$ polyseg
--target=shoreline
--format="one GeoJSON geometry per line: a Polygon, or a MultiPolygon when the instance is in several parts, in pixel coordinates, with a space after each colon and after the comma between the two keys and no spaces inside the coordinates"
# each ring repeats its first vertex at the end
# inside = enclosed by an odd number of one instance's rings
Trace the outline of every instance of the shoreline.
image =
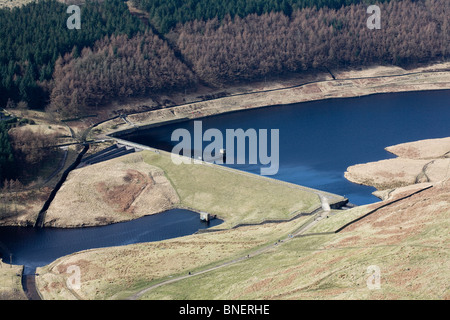
{"type": "MultiPolygon", "coordinates": [[[[379,94],[407,92],[416,91],[423,91],[446,90],[450,90],[450,82],[447,80],[450,80],[450,71],[441,72],[443,71],[437,71],[440,73],[444,73],[447,81],[446,83],[446,87],[434,89],[420,89],[386,92],[371,92],[363,95],[365,96],[368,95],[379,94]]],[[[239,111],[271,106],[276,107],[281,105],[292,104],[290,103],[286,103],[284,104],[279,104],[273,105],[273,104],[251,108],[236,109],[231,111],[219,112],[219,113],[200,116],[197,113],[193,114],[194,118],[189,118],[185,120],[197,119],[205,117],[219,115],[228,112],[237,112],[239,111]]],[[[311,101],[317,101],[329,99],[337,98],[339,97],[326,97],[319,99],[311,100],[296,102],[291,103],[297,103],[311,101]]],[[[163,125],[166,123],[162,121],[153,121],[156,119],[152,119],[151,123],[146,125],[163,125]]],[[[173,112],[174,119],[168,121],[183,121],[183,118],[176,118],[177,114],[173,112]]],[[[357,96],[339,96],[342,98],[353,98],[357,96]]],[[[433,86],[433,83],[425,83],[424,86],[433,86]]],[[[292,89],[281,89],[276,91],[293,90],[292,89]]],[[[207,106],[208,101],[206,101],[204,106],[208,111],[207,106]]],[[[250,93],[250,95],[256,95],[260,93],[250,93]]],[[[327,80],[320,83],[330,82],[327,80]]],[[[142,130],[142,126],[138,126],[138,131],[140,127],[142,130]]],[[[172,108],[164,109],[168,111],[172,108]]],[[[371,87],[371,89],[375,89],[376,87],[371,87]]],[[[350,81],[348,80],[341,80],[344,81],[350,81]]],[[[54,261],[50,266],[55,263],[54,261]]],[[[429,72],[424,74],[430,74],[429,72]]],[[[434,75],[434,72],[430,73],[434,75]]],[[[193,104],[187,104],[191,106],[193,104]]],[[[160,111],[159,109],[154,111],[160,111]]],[[[114,132],[120,132],[120,130],[114,132]]],[[[394,77],[399,77],[397,76],[391,76],[394,77]]],[[[225,98],[221,98],[220,100],[225,98]]],[[[56,261],[60,261],[59,259],[56,261]]],[[[404,77],[410,77],[409,76],[404,77]]]]}
{"type": "MultiPolygon", "coordinates": [[[[147,111],[141,111],[111,118],[92,126],[88,137],[93,141],[101,139],[109,139],[139,130],[165,125],[171,123],[204,118],[229,113],[268,107],[278,107],[293,104],[339,98],[352,98],[377,94],[445,90],[450,90],[450,62],[446,62],[413,69],[408,71],[397,67],[373,67],[362,70],[353,70],[333,71],[337,79],[319,78],[324,75],[318,74],[319,80],[307,81],[300,84],[280,86],[278,82],[274,81],[262,90],[249,90],[244,87],[241,92],[237,92],[223,97],[213,98],[209,100],[189,102],[179,104],[165,108],[147,111]]],[[[248,85],[258,87],[257,83],[248,85]]]]}
{"type": "MultiPolygon", "coordinates": [[[[86,220],[81,220],[77,222],[71,219],[70,222],[64,220],[65,218],[58,215],[60,204],[56,203],[54,208],[50,207],[47,217],[51,222],[45,224],[45,228],[59,228],[66,229],[103,226],[137,219],[144,216],[159,214],[174,209],[182,209],[191,211],[197,213],[200,218],[201,213],[208,213],[213,216],[224,221],[226,228],[224,229],[234,228],[238,225],[257,225],[272,222],[285,222],[292,219],[297,214],[307,215],[322,207],[322,197],[327,198],[329,205],[333,208],[338,208],[348,203],[348,199],[343,196],[320,190],[311,188],[296,184],[275,179],[270,177],[262,176],[202,161],[196,168],[202,167],[210,173],[208,177],[214,172],[215,175],[226,175],[230,181],[234,179],[240,179],[241,182],[246,181],[253,180],[254,185],[269,185],[276,189],[281,188],[285,189],[285,192],[303,192],[317,199],[317,205],[312,208],[291,211],[287,216],[267,217],[260,219],[235,223],[235,218],[229,215],[229,211],[220,212],[212,211],[193,204],[185,203],[180,200],[163,208],[145,209],[151,211],[155,209],[153,213],[135,214],[133,217],[129,216],[125,217],[121,215],[104,221],[98,218],[102,216],[91,216],[89,212],[86,220]]],[[[130,156],[140,158],[147,164],[157,166],[157,164],[146,162],[145,157],[160,156],[170,161],[171,154],[167,151],[154,149],[150,147],[142,146],[142,155],[130,156]]],[[[70,194],[81,178],[77,175],[72,178],[76,180],[68,180],[70,191],[65,190],[62,199],[73,201],[68,194],[70,194]]],[[[123,168],[118,168],[115,162],[107,164],[105,161],[104,165],[109,171],[115,168],[117,172],[123,171],[123,168]]],[[[136,168],[136,170],[140,170],[138,167],[131,166],[124,169],[136,168]]],[[[95,169],[100,171],[106,169],[101,167],[95,169]]],[[[130,160],[134,165],[135,161],[131,157],[130,160]]],[[[178,195],[178,189],[172,186],[178,195]]],[[[162,166],[157,168],[166,171],[162,166]]],[[[219,189],[217,195],[222,194],[219,189]]],[[[58,203],[63,200],[57,199],[58,203]]],[[[91,175],[88,171],[87,175],[91,175]]]]}
{"type": "MultiPolygon", "coordinates": [[[[306,75],[306,82],[299,84],[293,84],[292,81],[298,81],[302,79],[281,79],[286,86],[280,86],[280,82],[274,81],[258,92],[258,83],[251,83],[238,89],[222,88],[223,90],[235,92],[231,95],[198,102],[186,103],[171,107],[123,115],[126,120],[119,116],[105,120],[89,126],[86,143],[94,143],[103,140],[116,140],[115,135],[121,135],[131,131],[140,130],[175,122],[217,116],[222,114],[260,108],[277,107],[304,102],[318,101],[337,98],[352,98],[369,95],[419,91],[450,90],[450,62],[445,63],[435,64],[407,71],[397,67],[374,67],[361,70],[354,70],[332,71],[336,76],[335,81],[324,74],[306,75]],[[397,80],[402,78],[402,82],[397,80]]],[[[198,95],[199,91],[193,94],[198,95]]]]}
{"type": "MultiPolygon", "coordinates": [[[[412,92],[424,92],[445,91],[450,90],[450,86],[449,88],[437,89],[422,89],[403,91],[369,93],[364,95],[343,97],[329,97],[316,100],[312,100],[282,104],[271,105],[249,108],[239,109],[221,112],[220,113],[188,118],[178,118],[170,120],[166,120],[159,122],[152,122],[147,124],[135,125],[131,128],[109,132],[106,139],[113,140],[120,143],[124,143],[124,141],[131,145],[133,144],[138,145],[140,144],[123,139],[123,136],[134,132],[151,129],[176,123],[194,120],[200,120],[208,118],[227,114],[243,112],[244,111],[249,111],[266,108],[276,108],[303,103],[325,101],[335,99],[351,99],[379,95],[397,94],[412,92]]],[[[160,150],[150,146],[145,146],[154,150],[160,150]]],[[[131,116],[141,113],[141,112],[135,113],[128,115],[131,116]]],[[[86,143],[95,143],[95,141],[89,141],[86,143]]]]}

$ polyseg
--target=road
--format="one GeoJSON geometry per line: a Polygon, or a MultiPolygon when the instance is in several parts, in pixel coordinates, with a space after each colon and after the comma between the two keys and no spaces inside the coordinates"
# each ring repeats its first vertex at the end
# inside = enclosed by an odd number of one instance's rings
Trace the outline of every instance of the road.
{"type": "Polygon", "coordinates": [[[419,190],[397,199],[381,205],[365,214],[349,222],[333,232],[313,233],[305,233],[309,230],[323,219],[329,216],[328,203],[326,198],[320,196],[322,203],[322,209],[318,211],[312,220],[311,219],[294,233],[289,235],[285,238],[277,242],[255,250],[251,254],[237,258],[232,260],[198,272],[170,279],[148,287],[136,293],[128,298],[130,300],[138,299],[150,290],[172,283],[191,277],[207,273],[230,265],[235,264],[273,249],[293,239],[293,238],[301,236],[325,234],[332,234],[340,232],[348,226],[372,214],[382,208],[386,207],[429,189],[433,186],[428,186],[419,190]]]}
{"type": "MultiPolygon", "coordinates": [[[[134,294],[127,299],[130,300],[136,300],[141,298],[145,294],[150,291],[159,287],[173,283],[192,277],[207,273],[225,267],[232,265],[251,258],[276,248],[284,243],[288,242],[296,237],[303,235],[314,226],[321,220],[327,216],[328,216],[329,210],[323,210],[318,211],[314,217],[299,229],[293,233],[284,238],[279,240],[276,242],[255,250],[249,254],[245,255],[223,263],[203,270],[174,278],[170,279],[148,287],[134,294]]],[[[322,203],[322,208],[329,208],[328,202],[324,196],[320,196],[322,203]]]]}

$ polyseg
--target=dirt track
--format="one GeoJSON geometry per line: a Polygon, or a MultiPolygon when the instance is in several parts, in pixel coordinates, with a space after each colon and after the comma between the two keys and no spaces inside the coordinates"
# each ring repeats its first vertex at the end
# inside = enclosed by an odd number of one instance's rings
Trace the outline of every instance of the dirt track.
{"type": "Polygon", "coordinates": [[[329,212],[325,210],[319,210],[314,217],[314,219],[311,219],[295,232],[273,244],[268,245],[253,251],[249,254],[214,266],[194,273],[191,273],[164,281],[148,287],[134,294],[127,299],[132,300],[136,300],[140,298],[145,294],[151,290],[192,277],[200,275],[235,264],[250,258],[264,253],[270,250],[273,250],[296,237],[303,236],[310,236],[325,235],[342,232],[345,229],[353,229],[357,224],[366,223],[366,221],[362,221],[378,211],[394,205],[398,202],[402,201],[418,194],[432,188],[432,186],[427,186],[417,191],[411,192],[401,197],[399,197],[392,201],[379,205],[374,209],[360,217],[342,226],[333,232],[307,233],[307,231],[311,229],[329,214],[329,212]]]}
{"type": "MultiPolygon", "coordinates": [[[[277,81],[267,84],[261,84],[255,83],[235,88],[229,87],[227,96],[203,101],[197,99],[195,94],[191,97],[169,97],[177,104],[167,108],[128,114],[127,118],[128,122],[116,118],[109,121],[105,121],[96,127],[96,132],[91,134],[92,139],[102,139],[107,138],[107,134],[141,126],[155,125],[162,122],[178,120],[187,118],[192,119],[240,110],[333,98],[354,97],[380,93],[450,89],[450,63],[442,63],[423,68],[419,68],[407,71],[397,67],[374,67],[363,70],[343,71],[333,71],[336,79],[332,79],[329,74],[319,74],[314,77],[309,76],[293,78],[283,81],[277,81]]],[[[123,110],[135,108],[140,105],[154,103],[146,99],[141,99],[123,106],[123,110]]]]}
{"type": "Polygon", "coordinates": [[[238,263],[242,261],[250,258],[264,253],[268,251],[276,248],[284,243],[289,241],[297,236],[305,235],[306,232],[315,225],[326,216],[329,212],[323,210],[319,210],[314,216],[314,219],[310,219],[309,222],[304,225],[299,229],[295,232],[273,244],[270,244],[261,248],[255,250],[248,254],[203,270],[194,273],[190,273],[186,275],[167,280],[154,285],[148,287],[134,294],[127,299],[130,300],[136,300],[149,291],[156,288],[172,283],[177,282],[190,277],[197,276],[203,274],[225,267],[238,263]]]}

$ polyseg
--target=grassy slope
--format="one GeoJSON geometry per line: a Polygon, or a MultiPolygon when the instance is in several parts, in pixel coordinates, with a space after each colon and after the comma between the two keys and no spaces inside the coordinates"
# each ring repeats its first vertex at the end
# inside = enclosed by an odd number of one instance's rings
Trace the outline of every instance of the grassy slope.
{"type": "Polygon", "coordinates": [[[67,271],[68,266],[73,265],[79,266],[81,270],[81,287],[75,294],[84,299],[120,299],[125,298],[142,289],[154,284],[178,275],[186,275],[188,271],[193,272],[247,255],[257,248],[274,242],[292,232],[306,221],[309,217],[303,217],[289,222],[243,227],[210,233],[197,234],[163,241],[91,250],[76,253],[59,259],[47,266],[37,270],[40,275],[37,279],[39,288],[45,299],[69,299],[75,297],[66,287],[65,282],[69,275],[67,271]]]}
{"type": "MultiPolygon", "coordinates": [[[[66,268],[73,264],[81,267],[82,285],[75,295],[84,299],[104,299],[125,298],[153,284],[195,271],[200,271],[250,253],[250,257],[239,262],[148,291],[142,299],[418,299],[448,299],[450,295],[448,288],[449,268],[448,253],[449,249],[448,226],[450,215],[450,180],[425,191],[380,209],[337,234],[310,235],[286,241],[259,255],[254,255],[254,250],[286,236],[301,227],[310,217],[304,217],[288,222],[236,228],[212,233],[200,234],[159,242],[81,252],[62,258],[39,270],[38,285],[45,298],[58,299],[75,296],[65,288],[66,268]],[[381,271],[381,290],[369,290],[367,267],[377,265],[381,271]]],[[[266,179],[248,180],[241,174],[206,165],[175,165],[165,153],[142,152],[143,161],[163,170],[179,194],[182,205],[213,213],[219,207],[229,227],[240,222],[239,218],[249,221],[257,221],[264,217],[286,217],[290,203],[282,198],[286,192],[295,198],[292,203],[296,203],[299,189],[282,188],[283,184],[271,184],[274,189],[269,191],[265,187],[266,179]],[[231,192],[237,185],[241,186],[238,192],[231,192]],[[262,208],[265,215],[257,215],[262,208]],[[248,209],[240,212],[242,205],[248,209]],[[266,199],[267,194],[271,195],[270,200],[266,199]]],[[[333,231],[380,205],[375,204],[344,211],[335,211],[307,232],[313,233],[333,231]]]]}
{"type": "Polygon", "coordinates": [[[182,207],[214,214],[226,221],[216,228],[222,229],[232,227],[242,223],[259,223],[270,219],[281,220],[289,219],[300,213],[309,213],[320,206],[320,198],[309,189],[281,183],[254,175],[245,174],[237,171],[204,164],[175,165],[168,154],[163,152],[159,154],[148,151],[143,151],[76,170],[71,173],[48,210],[45,222],[54,226],[67,227],[99,224],[134,219],[146,214],[151,214],[177,207],[182,207]],[[136,194],[136,181],[124,181],[124,175],[128,172],[132,172],[144,179],[162,170],[168,182],[150,183],[151,188],[146,188],[138,195],[139,199],[132,200],[132,212],[118,204],[120,198],[136,194]]]}
{"type": "Polygon", "coordinates": [[[223,170],[215,166],[196,164],[187,164],[175,165],[165,153],[158,154],[146,151],[143,155],[145,162],[163,169],[180,197],[181,205],[187,207],[217,215],[226,221],[217,228],[230,227],[240,223],[257,223],[270,219],[288,219],[301,212],[310,212],[320,206],[320,201],[317,195],[305,190],[287,187],[286,185],[273,182],[258,176],[242,174],[236,171],[223,170]]]}
{"type": "MultiPolygon", "coordinates": [[[[26,297],[22,289],[21,282],[21,277],[16,275],[18,274],[20,275],[22,271],[22,266],[9,265],[0,261],[0,300],[26,300],[26,297]]],[[[5,261],[10,258],[5,257],[5,261]]]]}
{"type": "MultiPolygon", "coordinates": [[[[448,299],[450,294],[448,289],[449,267],[448,255],[449,251],[448,231],[450,214],[450,187],[448,181],[446,186],[433,188],[404,201],[380,210],[337,234],[305,237],[297,238],[280,246],[275,250],[234,265],[199,276],[184,280],[152,290],[142,297],[146,299],[340,299],[448,299]],[[369,290],[366,283],[369,276],[366,269],[372,265],[377,265],[381,272],[381,290],[369,290]]],[[[348,221],[348,215],[355,217],[367,211],[361,207],[337,214],[325,220],[314,231],[327,231],[335,229],[348,221]]]]}
{"type": "MultiPolygon", "coordinates": [[[[81,297],[88,299],[102,299],[123,297],[154,282],[175,274],[186,273],[195,269],[244,255],[251,250],[275,241],[302,226],[310,217],[304,216],[290,222],[243,227],[210,233],[200,234],[158,242],[86,251],[64,257],[38,271],[40,275],[37,279],[40,290],[46,299],[66,299],[74,297],[65,285],[67,267],[72,264],[80,266],[83,286],[77,294],[81,297]]],[[[319,197],[313,193],[261,178],[254,177],[208,165],[175,165],[167,154],[144,151],[115,160],[142,167],[143,162],[162,169],[180,197],[180,205],[198,210],[217,214],[226,221],[217,227],[221,229],[232,227],[242,222],[256,223],[269,219],[285,220],[300,212],[307,212],[320,206],[319,197]],[[272,195],[269,199],[266,194],[272,195]]]]}
{"type": "MultiPolygon", "coordinates": [[[[448,182],[381,209],[345,229],[341,233],[299,237],[283,243],[264,253],[228,266],[151,290],[144,295],[143,299],[436,299],[449,298],[448,285],[449,270],[448,252],[449,248],[448,227],[450,212],[450,186],[448,182]],[[367,268],[373,265],[379,266],[381,271],[381,290],[368,290],[366,283],[368,277],[367,268]]],[[[212,233],[194,235],[160,242],[94,250],[78,253],[60,259],[40,270],[39,287],[45,298],[59,299],[70,295],[64,284],[67,277],[65,270],[70,264],[80,265],[83,283],[77,295],[85,299],[124,298],[155,283],[192,271],[201,270],[252,252],[254,248],[261,247],[298,229],[310,217],[304,217],[290,222],[238,228],[212,233]]],[[[321,220],[310,232],[330,232],[380,205],[374,204],[345,211],[334,212],[329,218],[321,220]]]]}

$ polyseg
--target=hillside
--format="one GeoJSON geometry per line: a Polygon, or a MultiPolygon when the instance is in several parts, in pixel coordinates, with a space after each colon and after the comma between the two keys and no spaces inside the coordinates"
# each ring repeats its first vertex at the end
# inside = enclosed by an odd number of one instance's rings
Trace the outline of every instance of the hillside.
{"type": "MultiPolygon", "coordinates": [[[[219,166],[194,164],[175,165],[168,154],[145,151],[112,160],[77,169],[71,172],[67,180],[59,191],[46,213],[44,226],[67,227],[101,225],[134,219],[146,215],[158,213],[173,208],[187,208],[199,212],[207,212],[226,220],[219,228],[229,228],[241,223],[258,223],[269,219],[282,220],[289,219],[302,212],[308,213],[320,206],[319,198],[313,190],[223,168],[219,166]],[[267,192],[271,194],[272,198],[267,198],[267,192]]],[[[335,201],[341,201],[343,197],[336,197],[335,201]]]]}
{"type": "MultiPolygon", "coordinates": [[[[225,221],[221,224],[191,235],[167,240],[82,251],[64,256],[37,270],[36,285],[43,299],[144,299],[267,299],[450,299],[449,221],[450,215],[450,138],[417,141],[386,147],[396,158],[350,166],[344,176],[351,182],[375,187],[378,203],[342,210],[323,210],[323,195],[333,202],[341,202],[344,197],[207,163],[175,165],[168,153],[143,146],[145,150],[71,171],[61,188],[53,189],[84,147],[91,154],[113,143],[123,143],[113,135],[122,129],[131,132],[139,128],[270,106],[274,116],[279,106],[303,102],[411,91],[442,90],[450,89],[449,30],[449,0],[376,0],[382,15],[382,29],[367,28],[367,0],[80,0],[82,29],[69,29],[66,25],[68,0],[0,0],[0,116],[0,154],[0,226],[31,226],[42,218],[44,227],[68,228],[98,226],[131,220],[176,208],[208,213],[225,221]],[[71,265],[81,268],[81,287],[73,290],[67,283],[71,265]],[[53,191],[58,191],[48,210],[41,210],[53,191]],[[370,286],[380,279],[379,288],[370,286]],[[371,273],[379,269],[378,279],[371,273]]],[[[22,287],[20,266],[9,266],[5,255],[0,262],[0,299],[26,299],[22,287]]],[[[342,130],[356,131],[352,123],[341,121],[342,130]]],[[[305,134],[294,138],[309,139],[305,134]]],[[[334,160],[329,150],[326,158],[334,160]]]]}
{"type": "MultiPolygon", "coordinates": [[[[141,298],[145,299],[333,299],[448,299],[450,293],[448,289],[449,265],[448,256],[449,244],[448,240],[450,187],[448,179],[445,184],[437,186],[389,207],[383,208],[336,234],[301,237],[280,246],[272,251],[232,266],[151,290],[141,298]],[[374,265],[380,267],[381,289],[371,290],[367,286],[368,273],[367,268],[374,265]]],[[[339,220],[340,215],[350,214],[353,209],[329,218],[339,220]]],[[[333,227],[331,219],[330,231],[342,225],[337,222],[333,227]]],[[[379,205],[372,205],[367,209],[371,209],[379,205]]]]}
{"type": "MultiPolygon", "coordinates": [[[[220,88],[244,82],[265,80],[294,73],[299,74],[374,65],[391,65],[409,67],[435,62],[445,62],[448,54],[448,34],[445,11],[449,3],[445,0],[415,1],[407,0],[378,2],[384,15],[383,28],[374,31],[367,28],[367,6],[358,0],[336,1],[287,0],[283,2],[264,0],[222,2],[218,1],[183,2],[139,1],[126,4],[120,0],[90,1],[79,5],[83,8],[83,28],[72,31],[65,26],[67,18],[66,5],[52,0],[42,0],[11,9],[0,9],[0,45],[3,49],[0,55],[0,107],[14,108],[18,105],[34,109],[45,109],[59,119],[96,114],[109,103],[139,97],[159,97],[167,93],[193,91],[205,88],[220,88]],[[133,5],[143,10],[138,11],[133,5]]],[[[166,105],[162,101],[158,107],[166,105]]]]}
{"type": "Polygon", "coordinates": [[[387,147],[386,150],[398,156],[395,158],[357,165],[349,167],[345,173],[345,177],[353,182],[373,186],[379,190],[375,194],[382,196],[387,197],[394,192],[396,188],[419,184],[428,185],[447,179],[450,172],[450,138],[444,138],[440,139],[431,139],[413,142],[405,143],[393,146],[387,147]]]}
{"type": "Polygon", "coordinates": [[[399,190],[388,200],[343,211],[332,211],[326,218],[322,216],[311,229],[295,238],[289,237],[312,220],[303,219],[286,222],[244,227],[211,233],[193,235],[161,242],[87,251],[64,257],[39,270],[39,287],[44,297],[55,299],[74,297],[89,299],[119,298],[132,297],[142,299],[446,299],[450,298],[448,288],[449,266],[448,255],[449,245],[448,232],[450,217],[450,181],[448,177],[432,186],[413,185],[399,190]],[[72,264],[80,265],[84,279],[82,289],[74,293],[65,289],[65,269],[72,264]],[[373,288],[373,268],[380,270],[380,289],[373,288]],[[173,266],[169,269],[160,267],[160,263],[173,266]],[[153,288],[158,282],[164,285],[153,288]],[[145,276],[140,272],[145,267],[145,276]],[[188,270],[193,275],[187,276],[188,270]]]}

